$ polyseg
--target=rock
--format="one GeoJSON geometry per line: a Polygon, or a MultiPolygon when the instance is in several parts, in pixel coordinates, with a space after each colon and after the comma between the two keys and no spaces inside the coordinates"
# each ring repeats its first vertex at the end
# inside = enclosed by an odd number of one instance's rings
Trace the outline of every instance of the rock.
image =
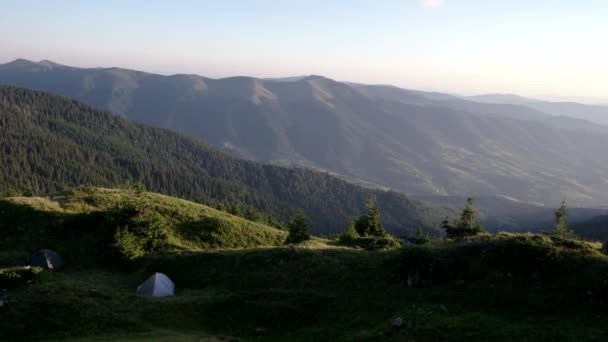
{"type": "Polygon", "coordinates": [[[403,326],[404,322],[404,320],[400,317],[395,317],[392,321],[391,323],[392,327],[397,328],[401,328],[403,326]]]}

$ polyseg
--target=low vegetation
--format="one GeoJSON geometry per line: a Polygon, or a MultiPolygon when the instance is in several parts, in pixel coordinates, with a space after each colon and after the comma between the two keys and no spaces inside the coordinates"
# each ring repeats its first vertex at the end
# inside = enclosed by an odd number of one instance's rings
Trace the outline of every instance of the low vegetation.
{"type": "Polygon", "coordinates": [[[286,242],[288,244],[300,243],[312,239],[308,231],[308,224],[306,219],[303,213],[299,213],[288,223],[288,236],[286,242]]]}
{"type": "MultiPolygon", "coordinates": [[[[0,308],[0,340],[24,339],[129,340],[229,341],[233,340],[306,341],[313,339],[340,341],[464,340],[473,341],[552,341],[559,340],[594,341],[608,339],[608,257],[600,252],[601,245],[550,234],[484,234],[453,239],[424,238],[421,231],[416,245],[387,235],[360,235],[353,222],[335,241],[313,237],[285,246],[289,233],[198,204],[137,189],[104,189],[84,187],[51,198],[19,197],[0,200],[0,256],[0,286],[9,289],[0,308]],[[176,297],[160,299],[135,296],[135,288],[153,272],[165,272],[176,284],[176,297]],[[64,270],[56,273],[21,267],[29,252],[41,246],[56,249],[67,264],[64,270]]],[[[306,232],[305,217],[295,217],[291,231],[306,232]]],[[[362,217],[375,213],[368,204],[362,217]]]]}
{"type": "Polygon", "coordinates": [[[209,207],[179,199],[133,189],[106,189],[87,187],[81,187],[64,194],[47,198],[33,197],[17,197],[0,200],[0,230],[5,236],[0,242],[4,256],[14,260],[25,259],[27,253],[43,246],[57,250],[60,254],[93,261],[100,259],[107,260],[125,259],[132,260],[148,255],[162,252],[193,251],[209,249],[240,248],[281,245],[288,234],[275,228],[249,221],[209,207]],[[19,252],[14,247],[22,247],[19,252]]]}

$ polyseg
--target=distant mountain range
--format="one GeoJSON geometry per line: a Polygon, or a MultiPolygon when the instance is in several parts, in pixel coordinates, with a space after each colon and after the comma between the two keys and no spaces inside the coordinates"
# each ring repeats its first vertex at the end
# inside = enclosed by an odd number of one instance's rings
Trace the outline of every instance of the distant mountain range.
{"type": "Polygon", "coordinates": [[[143,182],[149,190],[199,201],[208,205],[239,206],[277,217],[285,222],[302,209],[311,223],[310,230],[317,234],[339,233],[353,218],[362,214],[367,195],[374,194],[386,228],[398,235],[411,233],[419,227],[438,235],[441,220],[453,214],[450,210],[421,203],[398,193],[363,188],[326,174],[304,169],[295,169],[261,164],[228,156],[212,146],[179,133],[130,121],[112,114],[94,109],[87,105],[55,95],[20,88],[0,86],[0,180],[0,192],[10,189],[30,191],[38,195],[52,194],[81,185],[116,187],[126,183],[143,182]]]}
{"type": "Polygon", "coordinates": [[[467,97],[471,100],[484,103],[499,104],[507,104],[527,106],[552,115],[561,116],[585,120],[603,125],[608,125],[608,106],[583,104],[574,102],[555,102],[543,101],[510,94],[489,94],[467,97]]]}
{"type": "Polygon", "coordinates": [[[0,66],[0,83],[48,91],[70,97],[144,123],[175,130],[203,139],[239,157],[288,166],[299,166],[326,171],[362,185],[394,189],[411,195],[430,198],[452,196],[498,197],[553,206],[566,197],[572,205],[599,206],[608,204],[608,163],[605,158],[608,141],[608,128],[597,123],[608,123],[607,107],[530,100],[511,96],[482,96],[463,98],[447,94],[423,92],[382,85],[367,85],[339,82],[320,76],[311,76],[280,79],[261,79],[246,77],[212,79],[194,75],[165,76],[117,68],[75,68],[46,61],[36,62],[18,60],[0,66]]]}

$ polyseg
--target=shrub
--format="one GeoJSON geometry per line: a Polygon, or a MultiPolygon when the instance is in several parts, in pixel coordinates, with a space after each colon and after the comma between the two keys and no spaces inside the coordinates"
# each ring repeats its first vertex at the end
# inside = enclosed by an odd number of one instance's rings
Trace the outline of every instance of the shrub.
{"type": "Polygon", "coordinates": [[[340,242],[343,245],[353,247],[359,247],[370,251],[375,250],[384,250],[397,248],[401,247],[401,243],[397,240],[388,234],[381,237],[359,237],[347,239],[341,239],[340,242]]]}
{"type": "Polygon", "coordinates": [[[31,267],[20,267],[0,270],[0,288],[14,288],[25,285],[28,281],[38,281],[40,273],[42,272],[42,268],[36,267],[31,267]]]}
{"type": "Polygon", "coordinates": [[[339,237],[339,241],[344,242],[346,242],[359,238],[360,236],[355,228],[355,221],[351,221],[346,227],[343,231],[342,233],[339,237]]]}
{"type": "Polygon", "coordinates": [[[115,242],[114,246],[115,246],[120,254],[128,260],[133,260],[142,257],[146,254],[143,241],[133,233],[128,230],[128,227],[119,227],[116,231],[114,236],[115,242]]]}
{"type": "Polygon", "coordinates": [[[306,219],[303,214],[304,213],[299,213],[294,217],[288,225],[289,234],[286,240],[286,244],[299,243],[310,239],[310,235],[308,232],[308,225],[306,219]]]}
{"type": "Polygon", "coordinates": [[[132,188],[136,195],[142,195],[144,192],[145,194],[146,189],[145,185],[141,182],[137,182],[133,184],[132,188]]]}
{"type": "Polygon", "coordinates": [[[158,251],[161,247],[167,243],[168,237],[168,231],[164,219],[156,212],[152,208],[148,208],[142,200],[129,199],[124,201],[119,202],[116,206],[106,213],[106,217],[110,224],[114,229],[114,245],[123,257],[129,260],[138,258],[150,252],[158,251]]]}

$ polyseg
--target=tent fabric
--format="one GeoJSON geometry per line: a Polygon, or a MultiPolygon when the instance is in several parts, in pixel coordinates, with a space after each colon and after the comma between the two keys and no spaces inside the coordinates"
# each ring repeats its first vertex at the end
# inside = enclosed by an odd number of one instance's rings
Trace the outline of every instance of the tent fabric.
{"type": "Polygon", "coordinates": [[[156,297],[165,297],[174,295],[174,284],[166,274],[160,273],[156,273],[151,276],[139,286],[136,291],[139,294],[156,297]]]}
{"type": "Polygon", "coordinates": [[[46,270],[51,271],[57,271],[63,267],[64,263],[60,256],[55,252],[51,250],[47,249],[40,249],[35,252],[29,257],[28,261],[28,265],[35,267],[40,267],[46,270]]]}

